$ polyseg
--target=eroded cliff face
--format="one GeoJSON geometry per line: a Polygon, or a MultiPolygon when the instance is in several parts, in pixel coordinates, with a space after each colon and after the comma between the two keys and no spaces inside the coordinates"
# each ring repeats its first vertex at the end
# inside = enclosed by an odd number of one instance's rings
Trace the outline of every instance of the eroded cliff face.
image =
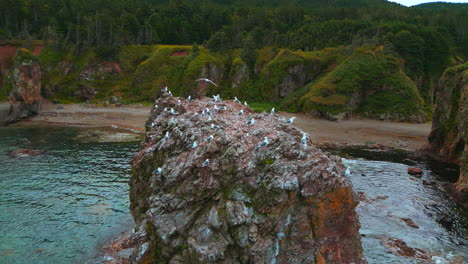
{"type": "Polygon", "coordinates": [[[432,129],[429,138],[429,142],[433,151],[437,154],[437,158],[460,165],[460,177],[455,187],[461,203],[468,208],[468,63],[464,64],[447,69],[441,78],[436,89],[436,103],[434,111],[432,129]]]}
{"type": "Polygon", "coordinates": [[[133,175],[130,181],[131,210],[136,222],[136,252],[132,259],[136,263],[146,263],[152,261],[159,263],[364,263],[359,232],[359,224],[355,208],[357,203],[349,181],[344,175],[345,169],[339,158],[328,154],[315,147],[307,140],[308,146],[301,143],[302,131],[278,117],[265,114],[254,114],[252,110],[240,104],[230,101],[215,102],[207,98],[188,102],[183,99],[163,94],[156,102],[148,120],[146,137],[133,161],[133,175]],[[268,144],[260,145],[267,136],[268,144]],[[254,124],[247,124],[254,117],[254,124]],[[245,112],[238,116],[240,110],[245,112]]]}
{"type": "Polygon", "coordinates": [[[13,90],[9,96],[10,110],[8,116],[7,122],[12,122],[17,120],[23,118],[38,114],[41,109],[41,80],[42,76],[39,64],[29,51],[24,49],[18,49],[13,66],[12,74],[13,80],[13,90]]]}

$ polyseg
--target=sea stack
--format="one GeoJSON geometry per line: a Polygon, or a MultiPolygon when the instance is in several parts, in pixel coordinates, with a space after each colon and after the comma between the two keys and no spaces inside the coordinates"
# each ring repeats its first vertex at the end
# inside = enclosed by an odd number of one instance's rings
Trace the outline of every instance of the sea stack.
{"type": "Polygon", "coordinates": [[[230,100],[216,102],[206,97],[177,105],[177,99],[164,94],[155,103],[161,107],[152,110],[147,124],[155,123],[154,127],[147,126],[146,137],[133,161],[133,174],[130,181],[131,210],[137,225],[135,232],[136,249],[131,261],[135,263],[146,263],[152,261],[164,263],[365,263],[362,253],[358,219],[355,209],[358,203],[349,181],[344,175],[345,169],[339,158],[324,152],[314,146],[303,147],[301,143],[302,131],[277,117],[266,113],[255,114],[250,108],[230,100]],[[220,112],[209,121],[199,115],[205,108],[214,109],[214,104],[218,107],[226,106],[229,110],[220,112]],[[161,110],[166,107],[175,109],[180,115],[174,116],[161,110]],[[262,148],[257,147],[267,136],[269,144],[262,148]],[[161,140],[168,131],[171,137],[162,145],[161,140]],[[214,131],[210,128],[211,123],[224,128],[214,131]],[[197,148],[189,147],[194,141],[201,142],[197,148]],[[162,174],[151,173],[160,166],[162,174]],[[247,121],[253,118],[257,121],[249,126],[247,121]],[[212,141],[204,141],[214,132],[212,141]],[[209,165],[204,166],[205,160],[209,160],[209,165]],[[243,109],[244,115],[237,115],[243,109]]]}

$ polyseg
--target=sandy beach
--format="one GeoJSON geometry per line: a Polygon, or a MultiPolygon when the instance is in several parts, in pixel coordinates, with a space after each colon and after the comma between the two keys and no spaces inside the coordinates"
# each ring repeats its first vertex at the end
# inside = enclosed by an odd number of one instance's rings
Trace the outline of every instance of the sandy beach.
{"type": "MultiPolygon", "coordinates": [[[[358,119],[337,122],[314,118],[301,114],[296,114],[281,112],[277,114],[288,119],[293,116],[297,117],[294,124],[311,135],[312,142],[320,144],[337,144],[350,145],[354,144],[363,145],[367,143],[380,144],[387,147],[391,147],[413,151],[422,147],[426,144],[431,126],[429,123],[419,124],[358,119]]],[[[145,132],[144,126],[151,107],[138,104],[126,105],[119,107],[101,107],[89,104],[69,104],[67,105],[48,105],[44,107],[41,115],[22,121],[18,125],[24,125],[38,123],[60,124],[94,126],[112,126],[127,129],[138,132],[145,132]]]]}

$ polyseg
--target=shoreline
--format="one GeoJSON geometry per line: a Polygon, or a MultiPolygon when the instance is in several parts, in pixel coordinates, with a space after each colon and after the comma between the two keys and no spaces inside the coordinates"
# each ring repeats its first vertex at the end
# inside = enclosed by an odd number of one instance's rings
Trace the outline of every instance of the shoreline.
{"type": "MultiPolygon", "coordinates": [[[[427,145],[427,138],[431,129],[431,123],[420,124],[364,119],[353,119],[336,122],[323,119],[314,118],[302,113],[295,113],[279,112],[278,115],[285,118],[296,117],[294,125],[308,133],[312,142],[318,146],[337,147],[370,146],[374,148],[391,148],[409,151],[418,151],[427,145]]],[[[134,104],[117,107],[105,107],[89,104],[76,104],[58,105],[48,104],[43,106],[43,111],[40,115],[19,121],[13,126],[22,126],[32,124],[37,124],[97,127],[101,126],[123,129],[136,133],[145,133],[145,124],[152,107],[139,104],[134,104]]]]}

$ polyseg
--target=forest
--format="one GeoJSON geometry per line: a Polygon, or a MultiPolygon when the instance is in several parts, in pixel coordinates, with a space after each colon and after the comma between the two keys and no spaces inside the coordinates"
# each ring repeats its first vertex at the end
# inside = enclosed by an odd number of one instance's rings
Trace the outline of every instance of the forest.
{"type": "MultiPolygon", "coordinates": [[[[102,0],[94,1],[72,0],[0,0],[0,5],[6,7],[0,10],[0,44],[30,47],[39,43],[46,44],[45,53],[38,59],[50,69],[61,60],[72,60],[81,68],[93,61],[123,61],[129,56],[128,51],[133,50],[136,63],[149,62],[145,65],[123,68],[133,76],[124,78],[126,83],[119,82],[120,89],[112,88],[137,100],[143,100],[165,83],[160,81],[167,79],[183,96],[191,90],[179,88],[188,84],[181,82],[172,82],[170,77],[160,75],[153,69],[154,79],[145,82],[135,76],[155,58],[161,59],[161,53],[150,51],[144,47],[159,45],[181,45],[181,49],[193,53],[188,59],[177,65],[203,65],[201,61],[193,62],[202,48],[202,56],[198,60],[209,61],[215,57],[222,71],[221,87],[231,86],[236,63],[246,64],[248,77],[244,82],[246,99],[283,105],[287,109],[294,111],[305,111],[311,108],[303,104],[311,98],[328,109],[332,103],[334,112],[338,112],[334,103],[350,99],[349,90],[341,78],[348,78],[353,84],[348,86],[366,90],[370,86],[396,86],[395,90],[404,90],[406,99],[415,85],[419,93],[411,100],[422,107],[429,114],[433,99],[433,87],[447,67],[463,62],[468,55],[468,4],[431,3],[408,7],[383,0],[298,0],[294,1],[236,0],[136,0],[102,0]],[[296,53],[295,61],[316,56],[321,57],[321,67],[314,64],[315,76],[293,86],[294,94],[277,95],[267,88],[275,89],[276,85],[270,80],[282,81],[281,77],[287,69],[276,62],[283,61],[288,65],[292,65],[290,60],[296,53]],[[365,74],[352,70],[361,67],[363,63],[374,66],[365,74]],[[361,52],[379,53],[378,60],[370,60],[361,52]],[[341,89],[346,96],[337,98],[335,93],[341,89]],[[339,85],[339,89],[323,89],[339,85]],[[339,64],[338,73],[332,73],[339,64]],[[379,83],[378,79],[388,80],[379,83]]],[[[56,97],[74,100],[70,88],[79,85],[71,76],[60,79],[51,70],[44,78],[44,86],[54,86],[56,97]]],[[[198,76],[184,69],[176,69],[168,75],[181,79],[198,76]]],[[[116,85],[114,80],[108,80],[103,86],[116,85]]],[[[390,98],[383,97],[371,99],[377,101],[390,98]]],[[[165,57],[166,62],[171,65],[171,58],[165,57]]],[[[107,96],[110,92],[100,94],[107,96]]],[[[227,89],[212,92],[223,92],[227,89]]]]}

